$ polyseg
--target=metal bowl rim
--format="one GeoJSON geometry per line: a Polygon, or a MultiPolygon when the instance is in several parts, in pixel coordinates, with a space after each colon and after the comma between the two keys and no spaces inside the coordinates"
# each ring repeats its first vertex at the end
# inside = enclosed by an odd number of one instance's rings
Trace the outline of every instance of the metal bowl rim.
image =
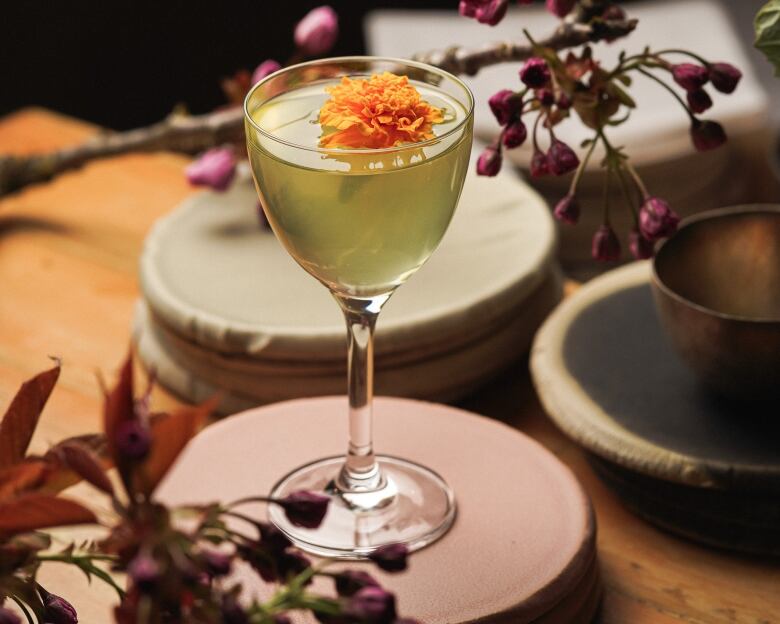
{"type": "MultiPolygon", "coordinates": [[[[747,324],[776,325],[780,326],[780,318],[742,316],[721,312],[694,302],[681,295],[665,284],[658,273],[657,262],[664,249],[673,238],[668,238],[661,243],[654,256],[651,265],[652,284],[666,296],[681,304],[696,310],[701,313],[724,320],[747,324]]],[[[692,227],[701,222],[735,215],[769,213],[780,215],[780,204],[763,203],[746,204],[704,211],[690,216],[683,219],[678,227],[677,232],[692,227]]]]}

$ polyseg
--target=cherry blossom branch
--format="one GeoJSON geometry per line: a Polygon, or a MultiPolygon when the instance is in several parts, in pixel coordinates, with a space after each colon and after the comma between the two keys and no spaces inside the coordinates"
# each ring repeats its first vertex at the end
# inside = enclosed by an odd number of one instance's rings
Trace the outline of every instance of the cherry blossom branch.
{"type": "MultiPolygon", "coordinates": [[[[501,63],[522,61],[534,56],[534,48],[530,44],[507,41],[492,43],[476,49],[455,46],[446,49],[415,54],[412,59],[432,65],[455,74],[476,75],[482,68],[501,63]]],[[[547,37],[537,41],[537,46],[558,50],[572,48],[606,39],[612,40],[624,37],[631,33],[638,23],[637,19],[606,20],[589,23],[581,22],[581,14],[572,13],[547,37]]]]}
{"type": "MultiPolygon", "coordinates": [[[[90,161],[130,152],[170,151],[193,155],[219,144],[243,142],[243,112],[240,106],[202,115],[173,115],[153,125],[124,132],[102,133],[80,145],[45,154],[25,156],[0,156],[0,197],[21,189],[31,184],[48,181],[63,172],[79,168],[90,161]]],[[[453,73],[473,75],[483,68],[495,64],[526,59],[532,55],[532,46],[520,43],[505,42],[492,44],[476,50],[457,47],[418,54],[413,58],[442,68],[453,73]]],[[[582,24],[583,15],[574,11],[547,37],[538,41],[538,45],[558,50],[567,49],[603,39],[613,39],[625,36],[632,32],[638,21],[634,19],[599,20],[582,24]]]]}
{"type": "Polygon", "coordinates": [[[173,115],[153,125],[124,132],[104,132],[75,147],[67,148],[44,154],[25,156],[0,156],[0,197],[29,185],[46,181],[65,171],[79,168],[89,161],[130,152],[145,152],[170,151],[188,154],[196,154],[215,145],[243,141],[243,114],[241,108],[233,108],[197,116],[173,115]]]}

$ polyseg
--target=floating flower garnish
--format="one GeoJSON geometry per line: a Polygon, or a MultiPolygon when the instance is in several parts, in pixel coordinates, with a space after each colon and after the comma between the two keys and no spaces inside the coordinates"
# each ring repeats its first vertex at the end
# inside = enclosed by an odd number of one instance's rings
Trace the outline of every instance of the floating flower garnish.
{"type": "Polygon", "coordinates": [[[432,125],[445,121],[442,110],[424,101],[419,93],[406,77],[386,72],[380,75],[376,74],[367,79],[343,77],[340,83],[327,89],[331,97],[322,107],[319,114],[319,122],[324,130],[319,142],[321,147],[332,148],[363,148],[374,149],[391,147],[407,143],[415,143],[435,138],[432,125]]]}

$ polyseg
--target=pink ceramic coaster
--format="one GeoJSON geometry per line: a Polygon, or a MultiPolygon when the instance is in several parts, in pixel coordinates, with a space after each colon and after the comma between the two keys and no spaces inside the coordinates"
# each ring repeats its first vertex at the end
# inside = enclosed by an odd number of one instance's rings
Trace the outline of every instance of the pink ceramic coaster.
{"type": "MultiPolygon", "coordinates": [[[[413,555],[408,573],[382,577],[382,582],[398,594],[400,612],[429,624],[467,622],[487,619],[491,622],[589,622],[598,602],[599,585],[595,555],[595,523],[590,503],[573,474],[547,450],[520,432],[495,421],[444,405],[394,398],[380,398],[375,401],[375,439],[379,452],[411,459],[438,471],[455,490],[459,513],[453,528],[441,540],[413,555]]],[[[303,463],[342,452],[346,440],[347,402],[342,396],[289,401],[247,411],[212,425],[192,441],[159,491],[160,498],[169,503],[227,501],[268,492],[278,479],[303,463]]],[[[348,562],[352,568],[367,564],[348,562]]]]}

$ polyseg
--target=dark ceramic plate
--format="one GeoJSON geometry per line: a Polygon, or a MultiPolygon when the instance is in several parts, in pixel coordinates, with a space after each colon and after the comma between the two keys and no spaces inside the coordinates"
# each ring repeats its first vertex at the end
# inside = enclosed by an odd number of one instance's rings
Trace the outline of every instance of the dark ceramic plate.
{"type": "Polygon", "coordinates": [[[659,524],[707,542],[749,550],[780,553],[780,408],[775,405],[738,403],[724,399],[703,387],[674,354],[657,319],[649,283],[649,264],[639,262],[610,272],[584,285],[556,309],[536,335],[531,365],[537,390],[549,416],[567,434],[591,453],[598,473],[635,511],[659,524]]]}

